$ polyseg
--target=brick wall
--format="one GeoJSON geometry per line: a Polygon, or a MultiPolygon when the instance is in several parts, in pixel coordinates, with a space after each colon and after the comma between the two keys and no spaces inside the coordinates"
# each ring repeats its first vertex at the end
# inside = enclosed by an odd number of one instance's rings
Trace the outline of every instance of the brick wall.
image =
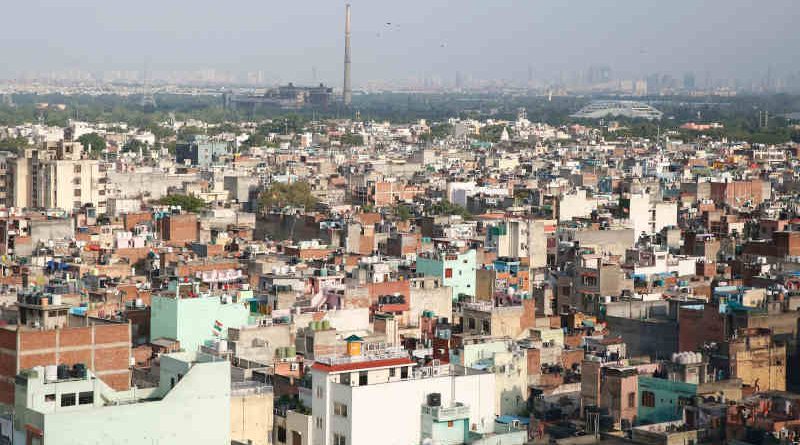
{"type": "Polygon", "coordinates": [[[109,324],[51,330],[24,330],[0,329],[0,403],[12,404],[14,396],[14,378],[21,370],[39,366],[65,364],[71,366],[78,363],[82,363],[92,370],[106,383],[115,389],[124,390],[130,387],[129,359],[131,352],[130,326],[126,324],[109,324]]]}
{"type": "Polygon", "coordinates": [[[683,308],[679,308],[678,321],[678,351],[697,351],[707,342],[714,342],[721,343],[725,341],[724,322],[724,317],[714,305],[705,305],[703,310],[695,310],[683,308]]]}
{"type": "Polygon", "coordinates": [[[125,230],[130,231],[138,224],[152,220],[152,215],[148,212],[139,212],[135,213],[129,213],[123,215],[123,223],[125,230]]]}

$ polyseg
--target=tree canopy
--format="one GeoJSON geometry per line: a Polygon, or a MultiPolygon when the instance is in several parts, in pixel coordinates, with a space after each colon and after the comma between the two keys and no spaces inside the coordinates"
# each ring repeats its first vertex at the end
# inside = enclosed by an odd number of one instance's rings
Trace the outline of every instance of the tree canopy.
{"type": "Polygon", "coordinates": [[[452,203],[446,200],[443,200],[432,205],[429,209],[429,213],[433,215],[460,215],[462,218],[467,219],[472,217],[472,214],[464,207],[460,205],[452,203]]]}
{"type": "Polygon", "coordinates": [[[92,154],[97,154],[101,152],[106,149],[106,143],[105,139],[96,133],[89,133],[83,135],[78,138],[78,142],[80,142],[83,146],[86,151],[92,154]]]}
{"type": "Polygon", "coordinates": [[[261,194],[259,200],[260,207],[262,211],[269,211],[273,209],[280,209],[288,206],[295,207],[300,207],[309,210],[315,207],[318,201],[316,197],[312,194],[311,185],[307,182],[301,181],[288,184],[284,183],[273,183],[265,190],[261,194]]]}
{"type": "Polygon", "coordinates": [[[347,146],[360,146],[364,144],[364,140],[362,135],[353,133],[347,133],[342,135],[340,139],[342,145],[347,146]]]}
{"type": "Polygon", "coordinates": [[[180,206],[183,210],[196,213],[201,211],[206,207],[206,203],[201,199],[191,195],[171,194],[173,195],[168,195],[162,198],[158,201],[161,205],[176,206],[180,206]]]}

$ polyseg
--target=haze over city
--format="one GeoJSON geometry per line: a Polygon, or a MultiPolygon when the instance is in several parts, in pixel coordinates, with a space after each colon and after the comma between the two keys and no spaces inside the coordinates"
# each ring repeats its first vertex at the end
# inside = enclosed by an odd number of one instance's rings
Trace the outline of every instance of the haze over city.
{"type": "MultiPolygon", "coordinates": [[[[447,0],[375,1],[354,0],[353,4],[353,77],[356,87],[370,81],[430,77],[452,78],[456,71],[469,78],[527,81],[530,77],[544,81],[567,78],[591,66],[610,66],[615,76],[639,77],[656,72],[678,75],[694,71],[699,79],[720,78],[745,80],[800,71],[800,37],[794,20],[800,13],[800,4],[791,0],[756,2],[746,0],[589,2],[580,0],[494,1],[464,0],[455,4],[447,0]]],[[[341,75],[344,3],[335,1],[311,0],[292,2],[237,0],[232,1],[200,0],[191,3],[149,0],[136,2],[79,0],[71,2],[34,0],[10,2],[3,6],[4,24],[0,31],[0,58],[6,62],[0,69],[1,77],[35,76],[72,70],[98,75],[112,71],[149,71],[154,80],[165,73],[208,70],[235,75],[260,71],[265,81],[278,82],[319,80],[338,85],[341,75]]]]}
{"type": "Polygon", "coordinates": [[[800,445],[800,70],[800,0],[343,0],[47,0],[6,0],[0,14],[0,445],[800,445]]]}

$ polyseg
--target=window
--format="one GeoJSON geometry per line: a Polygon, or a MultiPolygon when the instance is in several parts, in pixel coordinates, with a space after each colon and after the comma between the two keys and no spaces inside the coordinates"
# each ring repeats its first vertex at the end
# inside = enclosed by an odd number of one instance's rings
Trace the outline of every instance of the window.
{"type": "Polygon", "coordinates": [[[445,270],[445,278],[452,278],[453,276],[453,272],[452,268],[448,268],[446,269],[445,270]]]}
{"type": "Polygon", "coordinates": [[[349,385],[351,384],[350,373],[340,374],[340,383],[345,385],[349,385]]]}
{"type": "Polygon", "coordinates": [[[54,394],[46,394],[45,397],[45,402],[55,402],[56,400],[56,395],[54,394]]]}
{"type": "Polygon", "coordinates": [[[333,438],[333,445],[346,445],[346,437],[342,434],[338,434],[334,433],[333,438]]]}
{"type": "Polygon", "coordinates": [[[80,405],[93,404],[94,399],[94,395],[92,391],[87,391],[89,392],[80,392],[78,398],[78,402],[80,405]]]}
{"type": "Polygon", "coordinates": [[[655,396],[653,392],[647,391],[643,391],[642,394],[642,400],[641,402],[642,406],[647,407],[654,407],[655,405],[655,396]]]}
{"type": "Polygon", "coordinates": [[[322,429],[323,427],[323,419],[320,417],[316,417],[315,420],[315,422],[317,429],[322,429]]]}
{"type": "Polygon", "coordinates": [[[362,372],[359,372],[359,386],[364,386],[368,384],[368,372],[364,371],[360,371],[362,372]]]}
{"type": "Polygon", "coordinates": [[[632,392],[628,394],[628,407],[631,408],[636,406],[636,393],[632,392]]]}
{"type": "Polygon", "coordinates": [[[285,427],[281,426],[277,426],[277,441],[281,443],[285,443],[286,441],[287,436],[285,427]]]}
{"type": "Polygon", "coordinates": [[[476,320],[473,318],[469,318],[468,321],[468,328],[471,329],[471,330],[476,328],[476,320]]]}
{"type": "Polygon", "coordinates": [[[74,173],[81,173],[81,165],[75,165],[74,168],[74,173]]]}
{"type": "Polygon", "coordinates": [[[483,320],[482,323],[482,329],[483,333],[487,333],[487,334],[491,332],[491,325],[490,320],[483,320]]]}
{"type": "Polygon", "coordinates": [[[396,375],[396,368],[390,368],[389,371],[389,376],[391,377],[395,377],[396,375]]]}
{"type": "Polygon", "coordinates": [[[408,367],[402,367],[401,370],[401,379],[407,379],[408,377],[408,367]]]}
{"type": "Polygon", "coordinates": [[[317,386],[316,388],[316,392],[317,398],[321,399],[323,395],[322,387],[321,386],[317,386]]]}
{"type": "Polygon", "coordinates": [[[61,397],[61,401],[60,405],[63,407],[74,406],[76,405],[76,394],[74,393],[71,393],[67,394],[62,394],[61,397]]]}
{"type": "Polygon", "coordinates": [[[449,423],[447,424],[449,428],[452,428],[454,426],[454,422],[452,420],[447,422],[449,423]]]}
{"type": "Polygon", "coordinates": [[[334,414],[345,418],[348,416],[348,408],[346,404],[335,402],[334,405],[334,414]]]}

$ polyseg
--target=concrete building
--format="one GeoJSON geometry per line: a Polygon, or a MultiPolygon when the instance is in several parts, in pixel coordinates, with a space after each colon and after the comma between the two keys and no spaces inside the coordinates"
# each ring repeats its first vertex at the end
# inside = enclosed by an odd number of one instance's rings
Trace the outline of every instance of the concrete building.
{"type": "Polygon", "coordinates": [[[207,167],[217,160],[221,157],[229,153],[229,148],[227,142],[216,141],[204,135],[192,135],[187,140],[179,142],[176,146],[176,162],[183,164],[188,163],[196,166],[207,167]]]}
{"type": "Polygon", "coordinates": [[[130,362],[131,352],[131,326],[127,323],[119,323],[87,318],[85,326],[69,326],[68,306],[56,300],[51,305],[52,296],[42,295],[31,296],[20,295],[19,325],[15,326],[6,326],[0,329],[0,403],[10,405],[14,403],[14,378],[21,370],[41,366],[82,364],[107,385],[118,390],[128,390],[131,382],[130,362]]]}
{"type": "Polygon", "coordinates": [[[476,250],[469,250],[462,253],[453,251],[451,252],[440,251],[419,255],[416,262],[416,272],[424,275],[438,277],[442,278],[442,284],[453,288],[453,300],[457,299],[460,295],[464,295],[474,297],[476,286],[476,250]]]}
{"type": "Polygon", "coordinates": [[[273,420],[274,400],[272,387],[260,382],[253,381],[233,382],[230,394],[230,438],[232,442],[251,445],[268,445],[273,443],[273,420]]]}
{"type": "Polygon", "coordinates": [[[540,268],[547,265],[547,234],[555,225],[555,221],[527,219],[507,219],[501,223],[490,228],[487,233],[486,247],[494,249],[498,257],[529,258],[530,268],[540,268]]]}
{"type": "Polygon", "coordinates": [[[528,299],[522,301],[521,305],[501,306],[495,306],[491,303],[486,302],[464,303],[462,307],[462,329],[465,334],[476,335],[486,335],[494,337],[508,337],[515,339],[528,336],[530,328],[535,327],[535,300],[528,299]]]}
{"type": "Polygon", "coordinates": [[[483,336],[474,336],[454,335],[455,341],[458,347],[450,350],[450,363],[468,368],[495,373],[495,414],[500,415],[520,415],[527,405],[528,381],[528,363],[525,351],[518,348],[510,338],[495,338],[483,336]]]}
{"type": "Polygon", "coordinates": [[[90,203],[100,213],[106,213],[107,187],[108,180],[105,165],[98,160],[88,159],[83,146],[78,142],[61,141],[57,144],[45,144],[41,148],[27,149],[11,162],[7,164],[13,184],[13,200],[15,206],[20,207],[61,209],[69,212],[90,203]]]}
{"type": "Polygon", "coordinates": [[[587,196],[587,191],[584,189],[578,189],[571,193],[564,194],[560,197],[558,203],[558,220],[562,222],[565,221],[570,221],[574,218],[586,218],[590,216],[592,212],[597,209],[598,205],[597,200],[587,196]]]}
{"type": "Polygon", "coordinates": [[[736,337],[727,342],[727,354],[729,365],[729,377],[741,379],[744,384],[755,387],[757,391],[786,391],[786,346],[773,340],[771,330],[763,328],[745,328],[738,331],[736,337]]]}
{"type": "Polygon", "coordinates": [[[79,368],[58,375],[53,368],[38,367],[21,372],[16,379],[16,397],[14,426],[16,439],[21,443],[46,445],[130,443],[184,443],[217,445],[230,443],[230,364],[209,355],[185,352],[162,355],[160,359],[160,375],[158,387],[119,391],[107,386],[90,371],[79,368]]]}
{"type": "Polygon", "coordinates": [[[226,295],[200,294],[198,282],[182,283],[172,282],[167,292],[152,296],[150,317],[151,329],[151,339],[165,338],[179,341],[182,348],[188,351],[195,351],[199,347],[215,340],[227,338],[227,327],[239,328],[251,324],[249,308],[239,301],[235,301],[236,296],[226,295]]]}
{"type": "Polygon", "coordinates": [[[663,228],[677,226],[677,203],[672,202],[652,202],[652,196],[646,192],[641,194],[633,194],[620,199],[620,206],[623,212],[623,216],[629,218],[635,234],[637,238],[643,233],[649,235],[661,232],[663,228]]]}
{"type": "Polygon", "coordinates": [[[430,394],[437,394],[449,407],[459,403],[469,408],[470,430],[481,433],[494,430],[494,392],[489,389],[495,386],[494,374],[467,370],[447,365],[416,366],[401,349],[376,349],[369,352],[370,346],[352,338],[347,346],[348,355],[318,358],[311,370],[312,386],[309,396],[314,420],[313,444],[318,445],[361,445],[374,444],[377,437],[385,444],[399,444],[419,443],[422,433],[421,408],[430,394]]]}

